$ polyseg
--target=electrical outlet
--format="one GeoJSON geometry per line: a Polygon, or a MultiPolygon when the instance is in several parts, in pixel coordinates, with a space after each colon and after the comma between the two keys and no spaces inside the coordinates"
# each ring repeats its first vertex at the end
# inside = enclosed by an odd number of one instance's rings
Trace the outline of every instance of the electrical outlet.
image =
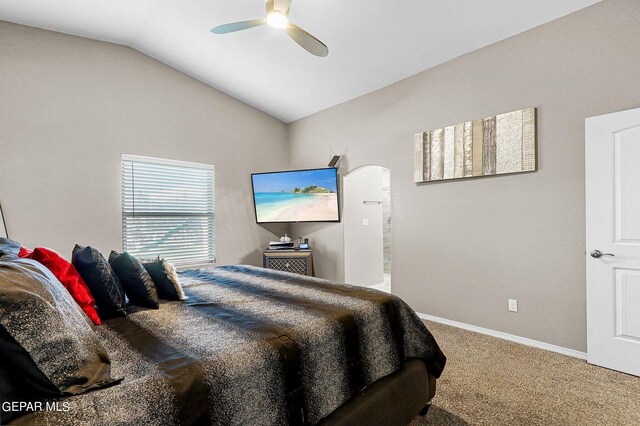
{"type": "Polygon", "coordinates": [[[508,299],[508,310],[511,312],[518,312],[518,301],[515,299],[508,299]]]}
{"type": "Polygon", "coordinates": [[[362,226],[368,226],[369,224],[369,222],[367,218],[363,218],[362,221],[362,226]]]}

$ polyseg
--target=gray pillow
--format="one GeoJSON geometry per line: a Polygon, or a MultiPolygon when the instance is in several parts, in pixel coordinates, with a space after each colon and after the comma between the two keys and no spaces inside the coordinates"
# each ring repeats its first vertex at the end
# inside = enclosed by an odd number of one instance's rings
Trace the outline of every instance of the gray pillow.
{"type": "MultiPolygon", "coordinates": [[[[110,374],[110,358],[92,328],[90,321],[63,286],[51,272],[36,261],[9,256],[0,257],[0,325],[24,351],[24,356],[31,358],[26,360],[14,360],[17,365],[28,363],[35,367],[30,372],[22,367],[21,371],[31,376],[23,379],[30,382],[39,381],[47,383],[37,383],[42,388],[57,389],[61,395],[76,394],[115,383],[110,374]],[[36,368],[41,374],[37,374],[36,368]]],[[[0,352],[10,345],[1,345],[0,352]]]]}
{"type": "Polygon", "coordinates": [[[18,256],[21,247],[20,243],[14,241],[0,236],[0,258],[4,255],[13,255],[18,256]]]}
{"type": "Polygon", "coordinates": [[[151,277],[157,289],[158,296],[163,299],[170,300],[183,300],[187,299],[184,293],[175,270],[174,266],[165,260],[161,260],[159,257],[155,260],[151,260],[141,261],[144,267],[151,277]]]}

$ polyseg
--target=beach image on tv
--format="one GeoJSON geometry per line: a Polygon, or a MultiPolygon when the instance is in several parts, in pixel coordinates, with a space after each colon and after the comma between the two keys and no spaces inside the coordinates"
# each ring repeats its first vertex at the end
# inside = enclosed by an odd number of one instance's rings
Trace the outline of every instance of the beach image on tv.
{"type": "Polygon", "coordinates": [[[258,174],[252,175],[257,222],[293,222],[316,221],[339,221],[336,169],[325,169],[258,174]]]}

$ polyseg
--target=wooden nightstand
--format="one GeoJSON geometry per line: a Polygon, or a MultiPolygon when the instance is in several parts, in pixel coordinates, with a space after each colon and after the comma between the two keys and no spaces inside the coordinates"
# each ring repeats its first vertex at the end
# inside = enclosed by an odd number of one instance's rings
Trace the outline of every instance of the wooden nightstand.
{"type": "Polygon", "coordinates": [[[314,276],[312,250],[308,249],[298,250],[288,249],[286,250],[265,250],[263,253],[263,267],[269,269],[291,272],[303,275],[314,276]]]}

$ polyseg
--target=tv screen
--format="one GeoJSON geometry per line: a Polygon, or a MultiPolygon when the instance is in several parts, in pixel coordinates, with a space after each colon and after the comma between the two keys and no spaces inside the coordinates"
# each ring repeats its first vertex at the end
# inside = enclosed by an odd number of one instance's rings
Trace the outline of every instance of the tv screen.
{"type": "Polygon", "coordinates": [[[339,212],[337,169],[332,168],[314,169],[251,174],[256,217],[257,223],[296,222],[336,222],[340,221],[339,212]]]}

